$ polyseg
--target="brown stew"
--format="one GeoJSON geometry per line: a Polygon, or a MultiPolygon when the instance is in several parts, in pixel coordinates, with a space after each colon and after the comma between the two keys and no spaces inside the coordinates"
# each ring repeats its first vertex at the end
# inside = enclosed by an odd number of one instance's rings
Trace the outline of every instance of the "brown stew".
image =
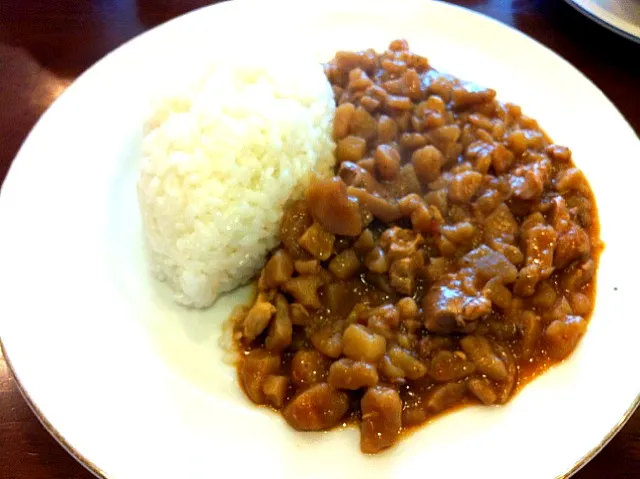
{"type": "Polygon", "coordinates": [[[552,143],[534,120],[522,114],[519,106],[497,102],[495,92],[430,69],[427,59],[412,53],[404,40],[393,41],[386,52],[340,52],[324,67],[338,103],[333,126],[337,163],[336,177],[312,182],[304,199],[288,206],[280,226],[281,247],[274,251],[261,273],[255,302],[234,315],[235,339],[243,353],[238,367],[241,384],[251,401],[281,410],[286,421],[297,430],[323,430],[353,420],[361,425],[361,451],[374,454],[394,444],[404,430],[423,423],[443,412],[467,403],[504,404],[523,383],[569,355],[584,334],[594,301],[594,282],[600,246],[595,200],[583,173],[572,164],[570,150],[552,143]]]}

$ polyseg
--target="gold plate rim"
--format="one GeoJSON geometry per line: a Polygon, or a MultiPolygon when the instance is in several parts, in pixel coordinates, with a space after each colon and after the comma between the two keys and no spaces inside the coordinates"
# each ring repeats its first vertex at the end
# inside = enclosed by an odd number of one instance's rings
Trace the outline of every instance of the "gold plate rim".
{"type": "MultiPolygon", "coordinates": [[[[109,475],[72,446],[68,440],[50,423],[23,386],[16,371],[13,366],[1,338],[0,339],[0,351],[3,355],[8,368],[21,394],[25,401],[39,421],[54,438],[75,460],[100,479],[117,479],[109,475]]],[[[598,444],[593,447],[566,472],[556,477],[555,479],[567,479],[575,474],[597,455],[613,438],[624,426],[640,405],[640,392],[620,419],[598,444]]]]}

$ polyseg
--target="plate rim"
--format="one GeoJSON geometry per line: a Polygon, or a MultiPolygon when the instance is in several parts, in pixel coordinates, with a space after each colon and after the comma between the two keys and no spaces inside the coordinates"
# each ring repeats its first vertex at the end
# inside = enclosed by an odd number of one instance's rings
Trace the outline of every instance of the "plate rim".
{"type": "MultiPolygon", "coordinates": [[[[0,336],[0,351],[3,355],[9,371],[26,403],[43,426],[68,453],[90,472],[101,479],[116,479],[100,468],[93,462],[76,449],[45,416],[22,384],[17,371],[14,367],[0,336]]],[[[634,413],[640,406],[640,392],[620,419],[602,439],[602,440],[588,451],[566,472],[556,477],[556,479],[566,479],[576,473],[601,451],[624,426],[634,413]]],[[[534,42],[538,47],[542,47],[546,52],[550,53],[578,72],[582,76],[608,101],[633,133],[636,133],[625,117],[609,99],[591,80],[572,64],[559,54],[530,36],[487,15],[460,6],[438,1],[437,3],[443,4],[453,9],[464,10],[478,17],[501,25],[511,31],[519,34],[534,42]]],[[[136,39],[168,24],[180,20],[201,10],[220,6],[228,2],[227,9],[232,3],[244,3],[250,0],[238,1],[227,2],[201,7],[181,15],[147,30],[124,42],[91,65],[88,69],[75,79],[73,83],[77,83],[98,65],[136,39]]],[[[9,177],[13,168],[15,161],[20,155],[23,148],[42,119],[57,100],[50,105],[27,135],[10,166],[5,179],[9,177]]],[[[577,7],[573,0],[565,0],[573,6],[577,7]]],[[[640,42],[640,37],[633,36],[632,40],[640,42]]],[[[593,18],[599,23],[604,20],[593,18]]],[[[602,24],[608,28],[610,27],[606,22],[602,24]]],[[[625,33],[614,30],[618,33],[625,33]]]]}

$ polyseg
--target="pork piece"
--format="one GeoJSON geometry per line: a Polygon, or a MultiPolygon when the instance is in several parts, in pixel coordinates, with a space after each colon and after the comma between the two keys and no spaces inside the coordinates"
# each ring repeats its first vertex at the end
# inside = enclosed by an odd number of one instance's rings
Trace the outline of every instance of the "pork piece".
{"type": "Polygon", "coordinates": [[[558,195],[551,199],[551,218],[550,222],[551,224],[558,234],[562,234],[569,230],[572,223],[571,217],[565,200],[562,196],[558,195]]]}
{"type": "Polygon", "coordinates": [[[527,229],[523,229],[523,239],[525,246],[525,266],[535,265],[539,268],[540,274],[540,279],[545,279],[549,277],[554,270],[553,263],[554,253],[556,246],[557,233],[551,226],[539,224],[527,229]]]}
{"type": "Polygon", "coordinates": [[[279,371],[281,364],[281,359],[279,355],[275,355],[263,349],[253,349],[244,359],[241,371],[241,379],[245,390],[250,399],[257,404],[262,404],[266,401],[263,387],[266,379],[271,375],[275,374],[279,371]]]}
{"type": "MultiPolygon", "coordinates": [[[[389,272],[390,284],[397,292],[411,297],[415,292],[417,284],[416,281],[416,276],[418,268],[421,267],[420,262],[417,258],[423,259],[421,255],[417,255],[416,258],[404,258],[394,261],[391,265],[389,272]]],[[[422,260],[422,265],[425,263],[422,260]]]]}
{"type": "Polygon", "coordinates": [[[505,365],[493,351],[490,343],[485,337],[481,336],[470,335],[464,337],[460,340],[460,344],[463,350],[469,358],[476,366],[479,372],[496,381],[503,381],[507,379],[508,375],[507,370],[505,365]]]}
{"type": "Polygon", "coordinates": [[[290,207],[286,208],[280,226],[279,235],[286,249],[294,260],[302,258],[306,253],[298,241],[302,234],[313,224],[313,219],[309,213],[306,201],[300,200],[291,205],[290,207]]]}
{"type": "Polygon", "coordinates": [[[548,159],[527,164],[514,169],[513,173],[510,177],[510,182],[513,194],[517,198],[524,200],[532,200],[540,197],[545,187],[550,181],[550,175],[551,165],[548,159]]]}
{"type": "Polygon", "coordinates": [[[490,213],[485,222],[484,236],[486,241],[498,240],[506,244],[515,244],[515,237],[518,231],[518,225],[510,209],[505,203],[502,203],[496,207],[494,211],[490,213]]]}
{"type": "Polygon", "coordinates": [[[342,339],[343,352],[345,356],[357,361],[363,361],[374,362],[378,360],[385,354],[386,346],[386,341],[384,337],[369,331],[366,327],[356,324],[351,324],[345,330],[342,339]]]}
{"type": "Polygon", "coordinates": [[[486,405],[490,405],[495,403],[497,399],[497,395],[493,389],[490,383],[487,379],[481,378],[474,378],[467,381],[467,387],[470,392],[479,399],[482,403],[486,405]]]}
{"type": "Polygon", "coordinates": [[[288,280],[282,287],[283,290],[295,298],[297,302],[305,306],[315,309],[319,308],[321,304],[318,294],[318,290],[323,283],[322,277],[315,275],[308,275],[306,276],[299,276],[288,280]]]}
{"type": "Polygon", "coordinates": [[[330,360],[315,349],[301,349],[295,353],[291,361],[291,377],[295,385],[299,388],[306,388],[312,385],[326,380],[330,365],[330,360]]]}
{"type": "Polygon", "coordinates": [[[438,382],[450,382],[459,380],[474,373],[476,369],[475,365],[471,362],[465,359],[463,354],[459,352],[453,352],[445,350],[439,350],[434,356],[429,366],[428,373],[431,378],[438,382]]]}
{"type": "Polygon", "coordinates": [[[468,281],[472,274],[470,270],[462,270],[457,273],[447,275],[442,279],[433,284],[423,299],[424,321],[427,330],[434,333],[446,334],[456,331],[464,331],[468,324],[487,315],[491,310],[491,301],[480,294],[477,290],[473,290],[468,281]]]}
{"type": "Polygon", "coordinates": [[[402,408],[402,401],[397,391],[388,387],[378,386],[374,388],[369,388],[362,398],[361,403],[362,416],[361,429],[361,450],[365,453],[375,453],[392,445],[397,439],[401,430],[402,408]]]}
{"type": "Polygon", "coordinates": [[[385,231],[380,238],[379,244],[387,254],[389,261],[394,261],[399,259],[413,256],[417,252],[419,247],[423,245],[424,241],[423,237],[411,229],[402,228],[397,226],[393,226],[385,231]]]}
{"type": "Polygon", "coordinates": [[[290,316],[288,300],[282,295],[278,294],[275,301],[276,309],[275,316],[270,325],[265,343],[266,348],[274,352],[280,352],[292,343],[292,322],[290,316]]]}
{"type": "Polygon", "coordinates": [[[262,384],[262,388],[266,403],[277,409],[281,409],[283,407],[286,397],[289,381],[286,376],[276,375],[271,375],[266,378],[262,384]]]}
{"type": "Polygon", "coordinates": [[[243,329],[243,335],[246,340],[252,341],[262,333],[267,328],[272,317],[276,311],[276,307],[267,301],[263,300],[259,297],[255,304],[251,308],[248,312],[244,320],[243,329]]]}
{"type": "Polygon", "coordinates": [[[321,261],[327,260],[332,253],[335,240],[335,235],[329,232],[318,222],[314,222],[302,235],[299,240],[300,245],[315,258],[321,261]]]}
{"type": "Polygon", "coordinates": [[[475,276],[483,282],[487,282],[494,278],[498,278],[502,284],[509,284],[515,282],[517,275],[517,268],[502,254],[493,250],[486,245],[482,245],[471,251],[461,258],[460,263],[463,268],[470,268],[475,276]]]}
{"type": "Polygon", "coordinates": [[[388,357],[393,365],[403,371],[403,377],[406,377],[412,380],[418,379],[424,376],[427,372],[427,368],[421,360],[415,357],[408,351],[398,346],[392,346],[388,352],[388,357]]]}
{"type": "Polygon", "coordinates": [[[482,174],[476,171],[463,171],[455,175],[448,187],[448,199],[455,203],[467,203],[478,191],[482,183],[482,174]]]}
{"type": "Polygon", "coordinates": [[[543,338],[546,344],[548,353],[553,359],[560,360],[568,356],[575,348],[578,342],[586,331],[587,323],[581,316],[573,315],[568,315],[562,319],[555,320],[548,325],[544,333],[543,338]]]}
{"type": "Polygon", "coordinates": [[[572,262],[585,256],[591,251],[591,243],[588,234],[583,228],[573,222],[568,230],[559,236],[557,240],[557,244],[553,261],[554,266],[558,268],[564,268],[572,262]]]}
{"type": "Polygon", "coordinates": [[[388,200],[380,196],[367,191],[366,189],[350,186],[346,189],[349,196],[357,199],[361,207],[366,210],[385,223],[389,223],[397,220],[402,217],[399,206],[394,202],[388,200]]]}
{"type": "Polygon", "coordinates": [[[425,184],[437,179],[445,162],[445,159],[440,151],[432,145],[428,145],[413,152],[411,160],[418,178],[425,184]]]}
{"type": "Polygon", "coordinates": [[[463,383],[448,383],[442,385],[436,386],[432,391],[426,402],[426,409],[429,413],[436,414],[443,411],[457,404],[465,396],[466,390],[466,385],[463,383]]]}
{"type": "Polygon", "coordinates": [[[540,281],[547,279],[553,273],[554,269],[553,260],[556,247],[557,235],[556,231],[550,226],[543,223],[539,223],[528,226],[526,225],[528,218],[523,225],[522,232],[522,238],[524,245],[525,255],[525,265],[520,271],[514,289],[515,293],[522,296],[532,296],[537,285],[540,281]]]}
{"type": "Polygon", "coordinates": [[[277,287],[287,281],[292,276],[294,268],[294,264],[293,260],[287,251],[281,248],[275,252],[264,267],[264,280],[267,287],[272,288],[277,287]]]}
{"type": "Polygon", "coordinates": [[[366,151],[366,139],[350,135],[337,141],[335,155],[338,162],[350,161],[354,162],[362,159],[366,151]]]}
{"type": "Polygon", "coordinates": [[[346,185],[364,189],[373,194],[381,195],[385,193],[385,189],[375,178],[371,173],[357,164],[352,162],[344,162],[339,166],[338,175],[346,185]]]}
{"type": "Polygon", "coordinates": [[[307,202],[312,216],[323,226],[326,231],[335,235],[358,236],[361,232],[363,227],[358,200],[348,195],[345,183],[338,177],[334,177],[328,180],[314,180],[309,186],[306,195],[307,202]]]}
{"type": "Polygon", "coordinates": [[[375,366],[369,363],[362,361],[356,361],[346,358],[342,358],[332,364],[329,371],[328,379],[328,383],[336,389],[355,390],[365,387],[374,387],[378,382],[378,374],[375,366]]]}
{"type": "Polygon", "coordinates": [[[461,108],[480,103],[484,103],[492,101],[496,95],[496,91],[492,89],[482,87],[474,83],[464,81],[466,82],[460,82],[452,88],[451,97],[452,103],[454,108],[461,108]]]}
{"type": "Polygon", "coordinates": [[[294,429],[304,431],[315,431],[327,429],[337,424],[346,413],[348,409],[349,403],[347,394],[337,390],[326,383],[318,383],[296,395],[283,410],[283,415],[285,419],[294,429]]]}

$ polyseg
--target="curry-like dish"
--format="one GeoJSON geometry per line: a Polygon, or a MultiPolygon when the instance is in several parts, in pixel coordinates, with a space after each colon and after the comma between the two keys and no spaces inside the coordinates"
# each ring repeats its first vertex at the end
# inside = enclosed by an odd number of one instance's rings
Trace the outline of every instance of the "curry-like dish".
{"type": "Polygon", "coordinates": [[[251,401],[281,410],[286,421],[297,430],[323,430],[352,420],[361,426],[361,451],[374,454],[396,443],[402,432],[443,412],[467,403],[504,404],[523,383],[572,352],[585,332],[594,301],[594,280],[600,248],[596,204],[584,175],[572,163],[570,150],[552,143],[534,120],[522,114],[518,106],[497,102],[496,93],[431,69],[426,58],[411,53],[405,41],[393,41],[386,52],[340,52],[324,67],[338,104],[333,125],[337,163],[336,177],[312,182],[304,199],[288,206],[280,228],[281,247],[275,250],[260,274],[256,301],[234,315],[234,336],[242,353],[238,367],[241,384],[251,401]]]}

